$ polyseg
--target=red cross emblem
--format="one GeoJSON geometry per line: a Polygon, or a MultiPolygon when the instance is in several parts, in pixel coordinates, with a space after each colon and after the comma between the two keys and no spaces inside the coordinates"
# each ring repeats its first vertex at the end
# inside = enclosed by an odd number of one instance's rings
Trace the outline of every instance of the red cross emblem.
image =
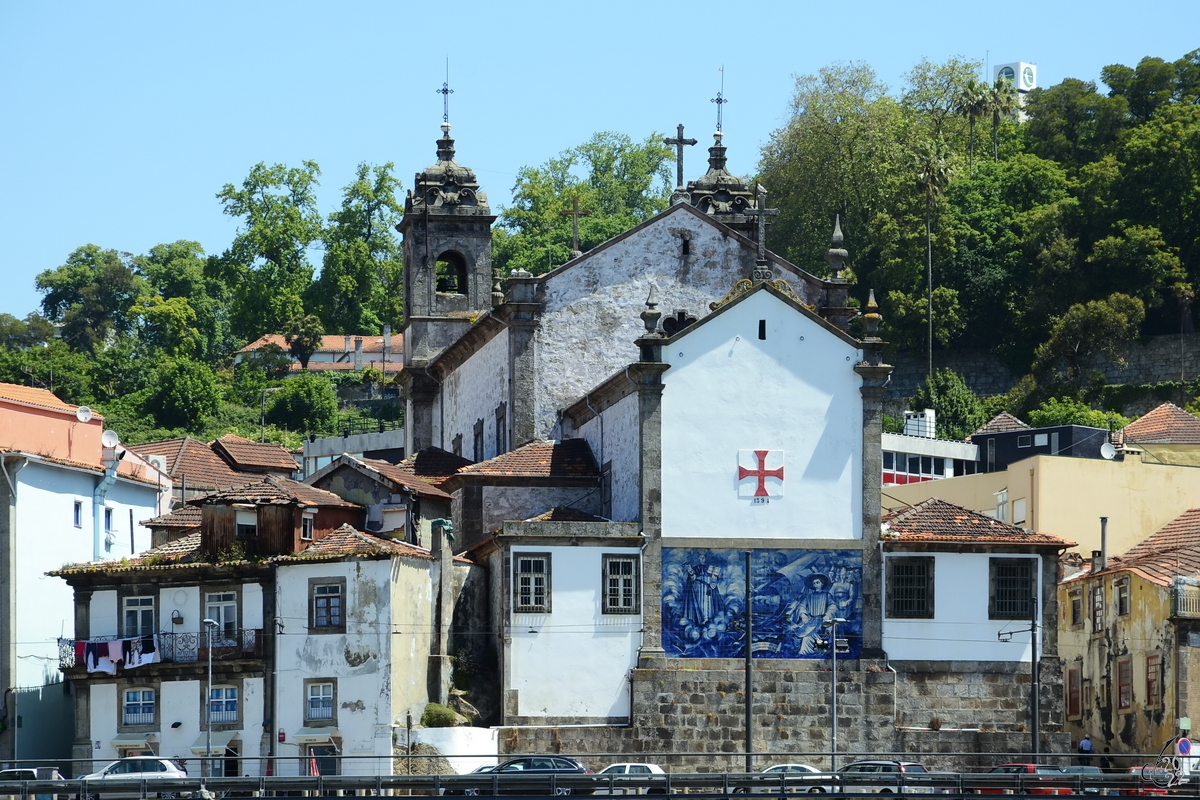
{"type": "Polygon", "coordinates": [[[783,495],[784,464],[784,452],[780,450],[739,450],[738,455],[738,495],[744,497],[778,497],[783,495]],[[747,479],[754,479],[754,483],[750,483],[747,479]],[[768,479],[776,479],[769,482],[768,479]]]}

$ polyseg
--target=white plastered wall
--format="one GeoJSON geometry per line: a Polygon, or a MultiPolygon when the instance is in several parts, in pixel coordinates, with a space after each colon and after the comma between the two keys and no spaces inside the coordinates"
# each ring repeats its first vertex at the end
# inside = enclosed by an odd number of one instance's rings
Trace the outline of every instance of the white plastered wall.
{"type": "Polygon", "coordinates": [[[606,462],[611,461],[611,520],[621,522],[636,522],[640,515],[640,483],[638,397],[635,393],[622,399],[585,423],[578,432],[588,443],[600,467],[606,462]]]}
{"type": "Polygon", "coordinates": [[[462,456],[474,458],[474,431],[477,420],[483,419],[483,456],[484,460],[496,457],[496,407],[508,399],[509,333],[505,328],[444,379],[440,396],[445,404],[445,426],[444,449],[450,450],[455,436],[462,434],[462,456]]]}

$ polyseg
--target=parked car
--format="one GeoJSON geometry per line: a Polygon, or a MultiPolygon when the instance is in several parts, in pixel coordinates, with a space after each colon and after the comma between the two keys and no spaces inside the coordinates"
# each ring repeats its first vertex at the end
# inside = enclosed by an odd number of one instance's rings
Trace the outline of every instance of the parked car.
{"type": "MultiPolygon", "coordinates": [[[[1119,791],[1119,795],[1142,796],[1163,796],[1168,794],[1168,790],[1164,787],[1167,781],[1165,774],[1160,773],[1159,785],[1148,779],[1154,776],[1146,774],[1144,766],[1135,766],[1128,769],[1122,786],[1119,791]]],[[[1151,770],[1157,769],[1151,766],[1151,770]]]]}
{"type": "Polygon", "coordinates": [[[1068,795],[1073,793],[1069,780],[1065,778],[1062,769],[1052,766],[1024,763],[1009,763],[995,766],[982,775],[982,785],[976,790],[981,794],[1007,794],[1018,793],[1036,795],[1068,795]]]}
{"type": "Polygon", "coordinates": [[[499,764],[489,772],[478,772],[445,780],[443,795],[463,795],[468,796],[491,795],[494,784],[500,794],[551,794],[559,796],[574,794],[592,794],[596,786],[595,781],[585,782],[568,780],[574,776],[593,775],[592,771],[575,759],[562,756],[531,756],[510,759],[499,764]],[[565,785],[558,785],[557,777],[568,778],[565,785]]]}
{"type": "MultiPolygon", "coordinates": [[[[764,794],[777,794],[782,786],[784,793],[825,793],[833,791],[833,786],[826,784],[816,785],[806,780],[796,778],[824,774],[825,771],[811,765],[800,763],[789,763],[770,766],[762,770],[754,785],[748,788],[749,793],[764,794]]],[[[734,790],[739,793],[747,793],[747,786],[734,790]]]]}
{"type": "MultiPolygon", "coordinates": [[[[42,781],[62,781],[66,780],[57,769],[46,767],[41,768],[13,768],[0,770],[0,784],[9,781],[19,782],[42,781]]],[[[20,793],[0,788],[0,800],[22,800],[20,793]]],[[[61,795],[50,793],[39,793],[34,795],[35,800],[57,800],[61,795]]]]}
{"type": "MultiPolygon", "coordinates": [[[[1104,776],[1104,772],[1099,766],[1083,765],[1070,765],[1061,768],[1062,774],[1083,776],[1082,779],[1072,779],[1073,781],[1078,780],[1078,785],[1071,788],[1081,788],[1083,794],[1102,794],[1102,780],[1097,776],[1104,776]]],[[[1103,791],[1107,794],[1107,787],[1103,791]]]]}
{"type": "Polygon", "coordinates": [[[613,763],[596,774],[602,778],[612,777],[607,786],[603,781],[599,781],[594,793],[607,795],[636,794],[666,794],[665,786],[656,786],[636,785],[649,776],[665,774],[663,769],[657,764],[639,762],[635,763],[613,763]]]}
{"type": "Polygon", "coordinates": [[[928,771],[921,763],[884,760],[866,760],[852,763],[839,770],[838,774],[841,778],[841,791],[848,793],[909,793],[930,794],[934,792],[931,785],[921,785],[918,777],[916,785],[910,785],[906,779],[912,777],[929,775],[928,771]]]}
{"type": "MultiPolygon", "coordinates": [[[[187,772],[169,759],[151,756],[132,756],[112,762],[99,771],[81,777],[81,797],[87,800],[97,800],[101,797],[106,798],[127,797],[142,798],[141,789],[133,787],[133,783],[144,780],[187,780],[187,772]],[[108,781],[116,782],[123,781],[129,784],[128,788],[124,787],[116,791],[110,791],[103,786],[108,781]]],[[[191,793],[172,789],[155,793],[158,798],[190,797],[191,793]]]]}

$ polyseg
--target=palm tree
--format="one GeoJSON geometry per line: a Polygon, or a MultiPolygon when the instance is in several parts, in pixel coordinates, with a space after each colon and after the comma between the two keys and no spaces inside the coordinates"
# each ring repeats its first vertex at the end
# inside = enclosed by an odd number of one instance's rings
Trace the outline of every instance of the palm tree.
{"type": "Polygon", "coordinates": [[[914,165],[916,181],[925,198],[925,216],[927,247],[927,273],[928,375],[933,375],[932,360],[933,325],[932,294],[932,258],[931,215],[933,206],[941,197],[953,174],[944,142],[938,138],[921,144],[915,155],[914,165]]]}
{"type": "Polygon", "coordinates": [[[974,133],[976,122],[988,112],[989,89],[986,85],[970,78],[962,87],[955,101],[954,110],[969,120],[969,170],[973,174],[974,133]]]}
{"type": "Polygon", "coordinates": [[[1018,108],[1017,93],[1010,80],[998,76],[994,85],[986,90],[985,108],[992,113],[993,133],[994,160],[998,164],[998,129],[1003,122],[1011,118],[1018,108]]]}

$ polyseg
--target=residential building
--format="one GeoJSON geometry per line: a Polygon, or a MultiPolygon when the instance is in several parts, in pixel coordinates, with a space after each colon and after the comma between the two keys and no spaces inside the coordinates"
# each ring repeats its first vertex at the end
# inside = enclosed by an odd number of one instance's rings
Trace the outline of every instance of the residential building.
{"type": "MultiPolygon", "coordinates": [[[[368,366],[379,369],[387,374],[398,372],[403,364],[403,336],[390,334],[390,326],[385,326],[385,335],[356,334],[352,335],[325,335],[309,360],[308,369],[312,372],[344,372],[359,371],[368,366]]],[[[278,347],[291,361],[289,375],[299,374],[301,367],[299,361],[290,354],[285,336],[278,334],[267,334],[235,352],[235,360],[238,364],[249,355],[256,353],[269,346],[278,347]]]]}
{"type": "Polygon", "coordinates": [[[288,478],[295,477],[300,467],[288,450],[276,444],[255,442],[233,434],[227,434],[207,444],[188,436],[171,439],[146,442],[130,447],[139,455],[154,462],[170,475],[175,484],[174,500],[176,505],[182,505],[188,500],[217,490],[255,481],[265,474],[288,478]]]}
{"type": "Polygon", "coordinates": [[[69,588],[56,581],[46,580],[43,574],[66,563],[128,557],[150,547],[150,531],[138,522],[167,510],[172,483],[166,474],[120,445],[111,432],[104,432],[104,418],[88,409],[63,402],[47,390],[0,383],[0,588],[0,686],[4,689],[0,715],[0,760],[69,758],[73,700],[54,667],[59,657],[56,638],[72,626],[74,605],[69,588]]]}
{"type": "Polygon", "coordinates": [[[1118,444],[1135,448],[1143,452],[1143,460],[1169,464],[1200,466],[1200,418],[1170,403],[1163,403],[1119,431],[1115,438],[1118,444]]]}

